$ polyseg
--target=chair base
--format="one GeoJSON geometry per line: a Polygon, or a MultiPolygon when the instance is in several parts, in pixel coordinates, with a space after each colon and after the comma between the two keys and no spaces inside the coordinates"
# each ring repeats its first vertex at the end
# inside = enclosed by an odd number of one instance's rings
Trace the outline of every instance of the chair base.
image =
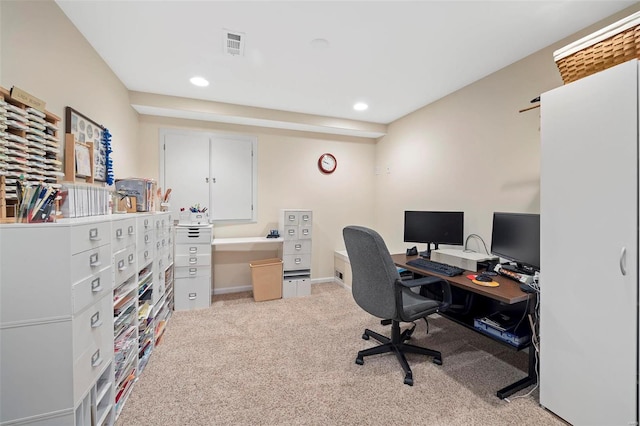
{"type": "Polygon", "coordinates": [[[393,352],[396,356],[405,373],[404,383],[413,387],[413,380],[412,371],[405,357],[405,353],[413,353],[425,355],[433,357],[433,362],[438,365],[442,365],[442,357],[440,352],[433,350],[405,343],[404,342],[409,339],[415,327],[400,333],[399,321],[392,321],[392,337],[389,338],[371,330],[365,329],[362,339],[368,340],[371,336],[382,344],[365,350],[359,351],[355,362],[359,365],[364,365],[364,356],[393,352]]]}

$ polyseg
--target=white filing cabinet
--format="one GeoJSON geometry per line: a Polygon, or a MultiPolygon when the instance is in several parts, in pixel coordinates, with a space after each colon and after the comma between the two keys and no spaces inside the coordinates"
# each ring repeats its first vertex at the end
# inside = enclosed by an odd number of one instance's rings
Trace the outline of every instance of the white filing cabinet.
{"type": "Polygon", "coordinates": [[[212,225],[198,226],[179,225],[176,227],[175,244],[174,293],[174,304],[175,310],[188,310],[209,307],[211,302],[211,259],[212,225]]]}
{"type": "Polygon", "coordinates": [[[312,263],[312,215],[312,211],[303,209],[283,209],[280,214],[279,223],[279,231],[284,240],[281,255],[283,262],[283,298],[310,295],[311,261],[312,263]]]}
{"type": "Polygon", "coordinates": [[[87,219],[67,223],[45,224],[13,224],[0,226],[0,246],[2,294],[0,308],[0,424],[74,425],[113,424],[114,420],[112,299],[111,222],[87,219]]]}

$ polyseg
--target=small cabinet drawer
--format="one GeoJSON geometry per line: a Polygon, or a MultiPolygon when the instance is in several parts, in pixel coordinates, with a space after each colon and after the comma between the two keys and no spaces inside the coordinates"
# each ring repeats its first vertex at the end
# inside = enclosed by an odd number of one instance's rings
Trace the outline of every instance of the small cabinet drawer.
{"type": "Polygon", "coordinates": [[[136,244],[138,249],[140,249],[143,247],[153,247],[155,243],[155,234],[152,230],[148,230],[150,231],[139,232],[137,236],[136,244]]]}
{"type": "Polygon", "coordinates": [[[137,255],[137,259],[139,267],[141,267],[145,266],[150,262],[153,260],[155,251],[153,247],[149,247],[151,248],[144,248],[142,249],[138,248],[137,255]]]}
{"type": "Polygon", "coordinates": [[[114,270],[114,286],[118,286],[133,274],[136,272],[136,255],[135,246],[130,246],[114,255],[114,260],[113,264],[114,270]]]}
{"type": "Polygon", "coordinates": [[[102,299],[78,315],[73,318],[73,355],[74,361],[78,360],[85,351],[93,347],[100,347],[104,341],[113,339],[113,302],[111,297],[103,297],[102,299]]]}
{"type": "Polygon", "coordinates": [[[97,274],[86,279],[74,285],[72,289],[73,313],[74,315],[78,313],[88,306],[94,304],[103,296],[108,293],[110,294],[112,289],[112,272],[111,265],[101,271],[97,274]]]}
{"type": "Polygon", "coordinates": [[[310,226],[300,226],[299,229],[299,238],[302,239],[311,239],[312,237],[312,227],[310,226]]]}
{"type": "Polygon", "coordinates": [[[71,229],[71,253],[76,254],[90,249],[99,247],[110,243],[110,222],[96,222],[96,223],[74,226],[71,229]]]}
{"type": "Polygon", "coordinates": [[[111,231],[112,241],[111,239],[112,247],[114,252],[136,243],[136,222],[134,217],[129,219],[112,221],[112,227],[111,231]]]}
{"type": "Polygon", "coordinates": [[[285,225],[284,228],[284,233],[283,237],[285,241],[288,240],[295,240],[299,239],[299,228],[296,224],[295,226],[291,225],[285,225]]]}
{"type": "Polygon", "coordinates": [[[212,273],[211,266],[190,266],[188,267],[176,267],[174,271],[175,275],[175,279],[182,278],[189,278],[210,277],[212,273]]]}
{"type": "Polygon", "coordinates": [[[174,308],[176,311],[183,310],[188,310],[202,308],[206,308],[210,306],[211,294],[211,290],[210,277],[199,277],[197,278],[176,278],[174,284],[174,308]]]}
{"type": "Polygon", "coordinates": [[[283,244],[283,252],[285,255],[288,254],[307,253],[311,253],[311,239],[302,239],[300,240],[285,241],[283,244]]]}
{"type": "Polygon", "coordinates": [[[177,267],[184,266],[202,266],[211,265],[211,253],[204,253],[203,254],[177,255],[175,257],[175,264],[177,267]]]}
{"type": "Polygon", "coordinates": [[[91,276],[105,268],[111,266],[111,247],[110,244],[76,254],[71,257],[71,283],[73,284],[91,276]]]}
{"type": "Polygon", "coordinates": [[[203,227],[176,227],[175,243],[178,245],[183,244],[211,244],[212,240],[212,233],[210,227],[205,228],[203,227]]]}
{"type": "Polygon", "coordinates": [[[186,243],[184,244],[176,245],[175,252],[176,256],[189,255],[207,254],[211,254],[211,244],[198,244],[192,243],[188,244],[186,243]]]}
{"type": "Polygon", "coordinates": [[[284,270],[309,269],[311,268],[311,254],[294,254],[292,255],[283,255],[283,266],[284,270]]]}

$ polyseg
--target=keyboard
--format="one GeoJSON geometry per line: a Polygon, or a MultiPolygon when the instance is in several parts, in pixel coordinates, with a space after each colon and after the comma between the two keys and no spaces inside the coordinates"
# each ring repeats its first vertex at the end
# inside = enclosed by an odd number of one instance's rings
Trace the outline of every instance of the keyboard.
{"type": "Polygon", "coordinates": [[[408,265],[431,272],[451,277],[463,274],[464,270],[460,268],[442,263],[433,261],[423,258],[417,258],[406,262],[408,265]]]}

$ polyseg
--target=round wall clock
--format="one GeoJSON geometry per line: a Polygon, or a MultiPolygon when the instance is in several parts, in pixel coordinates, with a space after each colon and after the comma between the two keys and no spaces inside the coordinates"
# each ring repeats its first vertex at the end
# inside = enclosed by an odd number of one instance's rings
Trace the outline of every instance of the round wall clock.
{"type": "Polygon", "coordinates": [[[319,157],[318,162],[318,166],[321,172],[328,174],[333,173],[336,169],[337,165],[337,161],[334,155],[328,153],[324,153],[319,157]]]}

